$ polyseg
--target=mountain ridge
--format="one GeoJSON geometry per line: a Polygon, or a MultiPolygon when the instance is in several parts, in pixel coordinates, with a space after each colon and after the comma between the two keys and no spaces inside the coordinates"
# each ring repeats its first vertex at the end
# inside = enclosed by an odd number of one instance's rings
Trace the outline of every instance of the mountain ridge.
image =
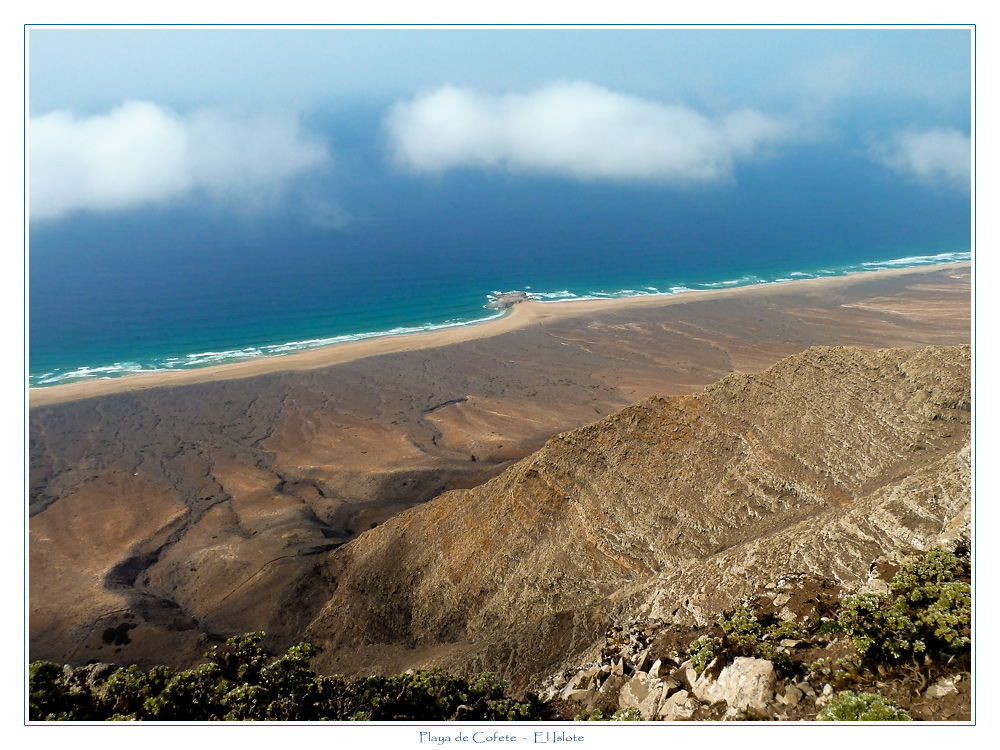
{"type": "Polygon", "coordinates": [[[696,396],[650,397],[586,427],[556,435],[538,451],[477,488],[447,492],[427,504],[410,509],[331,554],[324,570],[333,595],[306,631],[306,639],[321,647],[318,667],[332,671],[382,671],[434,662],[450,668],[491,669],[521,685],[594,648],[610,620],[642,611],[678,620],[703,621],[783,570],[797,568],[843,581],[860,580],[877,555],[925,546],[970,505],[969,427],[971,423],[970,346],[916,350],[866,350],[821,346],[786,359],[757,375],[730,375],[696,396]]]}

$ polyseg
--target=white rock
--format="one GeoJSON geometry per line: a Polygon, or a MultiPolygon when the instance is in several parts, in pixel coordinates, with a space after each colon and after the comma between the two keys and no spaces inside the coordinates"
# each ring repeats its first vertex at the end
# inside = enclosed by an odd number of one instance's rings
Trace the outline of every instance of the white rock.
{"type": "Polygon", "coordinates": [[[657,659],[650,667],[648,671],[652,677],[660,677],[660,671],[662,664],[660,659],[657,659]]]}
{"type": "Polygon", "coordinates": [[[955,686],[955,678],[943,677],[925,691],[925,696],[929,698],[938,698],[947,696],[957,694],[958,690],[955,686]]]}
{"type": "Polygon", "coordinates": [[[710,704],[724,701],[732,708],[742,712],[764,712],[767,704],[774,697],[775,679],[774,666],[770,661],[739,656],[733,663],[723,669],[716,681],[703,675],[694,686],[694,694],[700,700],[710,704]]]}
{"type": "Polygon", "coordinates": [[[577,690],[576,677],[575,677],[560,690],[560,696],[564,699],[568,699],[568,696],[573,692],[577,690]]]}
{"type": "Polygon", "coordinates": [[[823,708],[833,699],[833,687],[828,683],[824,685],[821,695],[815,699],[816,708],[823,708]]]}

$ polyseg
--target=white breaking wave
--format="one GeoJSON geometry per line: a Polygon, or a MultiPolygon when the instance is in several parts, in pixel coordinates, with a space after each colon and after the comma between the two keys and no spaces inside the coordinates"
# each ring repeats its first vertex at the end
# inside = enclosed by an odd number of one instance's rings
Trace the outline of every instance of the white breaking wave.
{"type": "Polygon", "coordinates": [[[343,343],[390,336],[409,335],[437,330],[472,326],[488,320],[504,316],[502,311],[495,314],[472,320],[453,320],[438,324],[428,324],[421,326],[398,327],[385,331],[367,332],[269,345],[250,346],[239,349],[193,353],[180,357],[175,356],[152,360],[145,364],[134,362],[117,362],[109,365],[95,366],[82,366],[75,369],[63,371],[58,369],[48,372],[29,376],[29,387],[57,385],[91,379],[110,379],[132,374],[144,374],[192,369],[207,366],[232,363],[265,356],[276,356],[343,343]]]}
{"type": "Polygon", "coordinates": [[[925,265],[934,265],[953,262],[971,261],[971,252],[950,252],[935,255],[923,256],[913,256],[890,260],[865,262],[860,264],[862,268],[877,270],[885,268],[894,268],[917,267],[925,265]]]}

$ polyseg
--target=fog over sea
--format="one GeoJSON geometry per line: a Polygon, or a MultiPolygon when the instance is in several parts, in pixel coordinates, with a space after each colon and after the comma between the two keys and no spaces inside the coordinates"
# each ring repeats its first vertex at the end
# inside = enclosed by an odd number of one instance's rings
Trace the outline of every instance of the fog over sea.
{"type": "Polygon", "coordinates": [[[737,165],[730,182],[683,188],[658,183],[585,181],[493,171],[457,170],[430,177],[410,175],[387,166],[375,147],[340,150],[357,155],[299,190],[232,207],[227,213],[208,209],[196,199],[114,215],[81,214],[53,223],[32,223],[29,236],[29,385],[37,387],[151,371],[177,370],[284,353],[345,340],[474,323],[499,313],[484,307],[492,292],[522,290],[541,300],[679,293],[969,259],[972,242],[969,194],[932,189],[884,168],[855,146],[812,144],[789,148],[773,158],[737,165]]]}

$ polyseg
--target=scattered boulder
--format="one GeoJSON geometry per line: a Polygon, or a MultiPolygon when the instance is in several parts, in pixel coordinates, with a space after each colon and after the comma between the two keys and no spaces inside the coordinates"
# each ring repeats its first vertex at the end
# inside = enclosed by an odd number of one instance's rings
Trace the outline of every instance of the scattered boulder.
{"type": "Polygon", "coordinates": [[[655,717],[664,691],[664,686],[662,682],[644,672],[637,672],[624,686],[619,695],[619,708],[635,708],[639,710],[641,716],[646,719],[655,717]]]}
{"type": "Polygon", "coordinates": [[[690,721],[702,705],[693,698],[687,690],[679,690],[664,700],[657,713],[657,718],[667,721],[690,721]]]}
{"type": "Polygon", "coordinates": [[[724,702],[731,708],[743,713],[761,715],[766,712],[768,703],[774,698],[775,676],[774,666],[770,661],[747,657],[737,657],[732,664],[723,669],[716,681],[703,675],[695,685],[695,695],[702,701],[710,704],[724,702]]]}
{"type": "Polygon", "coordinates": [[[955,684],[956,680],[955,676],[944,676],[927,689],[925,693],[925,697],[932,698],[940,698],[957,694],[958,690],[955,684]]]}
{"type": "Polygon", "coordinates": [[[621,676],[612,674],[604,683],[600,688],[599,692],[606,695],[613,695],[617,693],[622,689],[626,682],[625,678],[621,676]]]}
{"type": "Polygon", "coordinates": [[[781,703],[793,707],[797,706],[805,697],[805,692],[801,689],[793,685],[789,685],[785,690],[778,698],[781,703]]]}

